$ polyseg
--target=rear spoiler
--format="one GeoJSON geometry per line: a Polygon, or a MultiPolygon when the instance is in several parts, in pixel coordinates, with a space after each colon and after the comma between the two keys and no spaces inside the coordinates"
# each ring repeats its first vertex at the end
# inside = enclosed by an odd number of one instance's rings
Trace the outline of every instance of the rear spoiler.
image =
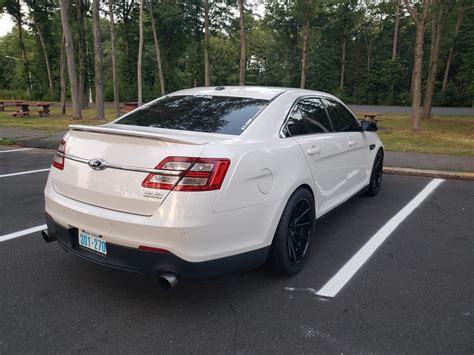
{"type": "Polygon", "coordinates": [[[126,128],[114,128],[103,126],[75,125],[69,125],[70,130],[81,131],[94,132],[98,133],[140,137],[160,140],[170,142],[187,144],[198,145],[203,145],[208,143],[208,141],[192,138],[174,134],[166,134],[162,133],[148,132],[126,128]]]}

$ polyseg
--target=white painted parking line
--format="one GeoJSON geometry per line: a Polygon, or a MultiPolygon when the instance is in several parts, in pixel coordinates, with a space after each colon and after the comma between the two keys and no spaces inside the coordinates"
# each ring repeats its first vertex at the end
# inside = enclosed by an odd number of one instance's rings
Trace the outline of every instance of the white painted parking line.
{"type": "Polygon", "coordinates": [[[34,227],[20,231],[9,234],[2,236],[0,236],[0,242],[2,242],[16,238],[23,236],[41,231],[46,229],[48,225],[42,225],[40,226],[34,227]]]}
{"type": "Polygon", "coordinates": [[[3,150],[0,151],[0,153],[7,153],[14,152],[25,151],[35,149],[33,148],[21,148],[19,149],[3,150]]]}
{"type": "Polygon", "coordinates": [[[28,171],[21,172],[8,174],[0,175],[0,178],[7,177],[22,175],[27,174],[42,172],[48,171],[51,169],[49,168],[45,169],[43,169],[28,171]]]}
{"type": "Polygon", "coordinates": [[[443,179],[434,179],[414,198],[379,230],[330,280],[316,293],[318,296],[329,297],[335,297],[338,293],[373,254],[400,224],[444,181],[443,179]]]}

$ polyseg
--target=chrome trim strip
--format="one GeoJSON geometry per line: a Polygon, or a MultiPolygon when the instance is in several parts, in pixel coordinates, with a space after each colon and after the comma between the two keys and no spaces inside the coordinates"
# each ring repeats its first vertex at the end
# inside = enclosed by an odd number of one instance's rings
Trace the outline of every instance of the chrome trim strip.
{"type": "MultiPolygon", "coordinates": [[[[144,168],[138,167],[115,164],[107,162],[107,168],[129,171],[157,174],[176,176],[180,176],[182,173],[182,171],[177,171],[157,169],[144,168]]],[[[85,164],[89,165],[89,159],[86,159],[75,156],[69,154],[65,154],[60,152],[55,153],[60,157],[85,164]]]]}

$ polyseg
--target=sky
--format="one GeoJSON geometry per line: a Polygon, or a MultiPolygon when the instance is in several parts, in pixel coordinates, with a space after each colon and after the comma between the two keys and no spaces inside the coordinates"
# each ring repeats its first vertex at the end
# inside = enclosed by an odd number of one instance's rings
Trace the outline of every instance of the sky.
{"type": "Polygon", "coordinates": [[[11,30],[14,25],[14,24],[11,17],[7,14],[2,14],[4,15],[0,15],[0,37],[5,35],[11,30]]]}

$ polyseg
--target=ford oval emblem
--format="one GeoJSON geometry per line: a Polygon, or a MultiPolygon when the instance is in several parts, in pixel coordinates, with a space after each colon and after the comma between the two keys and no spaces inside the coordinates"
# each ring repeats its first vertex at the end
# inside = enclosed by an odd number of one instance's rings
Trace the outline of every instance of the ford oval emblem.
{"type": "Polygon", "coordinates": [[[101,170],[103,170],[107,168],[107,163],[105,160],[98,158],[93,159],[89,160],[88,164],[92,169],[100,171],[101,170]]]}

